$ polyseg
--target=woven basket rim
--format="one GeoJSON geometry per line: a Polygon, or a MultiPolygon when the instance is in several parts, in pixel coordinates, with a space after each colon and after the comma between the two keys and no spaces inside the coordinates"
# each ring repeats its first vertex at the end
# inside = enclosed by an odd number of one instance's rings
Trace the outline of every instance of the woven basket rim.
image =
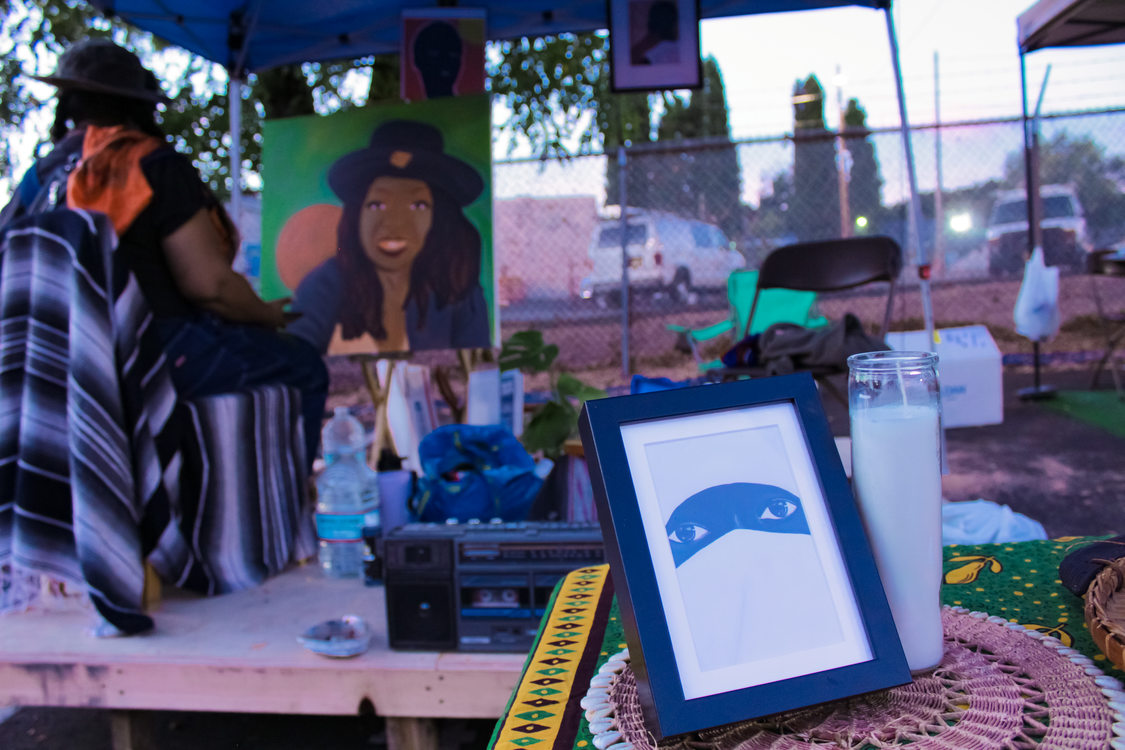
{"type": "Polygon", "coordinates": [[[1125,617],[1120,613],[1125,613],[1125,607],[1121,607],[1117,619],[1109,612],[1110,604],[1120,597],[1125,601],[1125,557],[1108,561],[1095,577],[1087,591],[1084,614],[1087,627],[1096,645],[1117,668],[1125,670],[1125,617]]]}

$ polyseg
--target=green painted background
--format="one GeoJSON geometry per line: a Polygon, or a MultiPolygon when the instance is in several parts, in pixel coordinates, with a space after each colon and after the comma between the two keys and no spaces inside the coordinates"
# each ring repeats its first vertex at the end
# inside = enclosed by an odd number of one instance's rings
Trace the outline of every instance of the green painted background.
{"type": "Polygon", "coordinates": [[[324,116],[307,116],[268,121],[263,124],[262,174],[263,179],[261,289],[265,300],[292,294],[278,276],[275,257],[276,241],[286,220],[300,209],[319,203],[341,204],[327,184],[327,172],[332,163],[344,154],[367,146],[372,132],[382,122],[394,119],[407,119],[431,124],[443,131],[445,152],[473,165],[484,179],[485,187],[480,197],[465,209],[465,214],[480,232],[482,243],[481,283],[489,309],[490,322],[495,341],[496,319],[492,224],[491,155],[489,104],[487,94],[439,99],[406,104],[381,104],[324,116]]]}

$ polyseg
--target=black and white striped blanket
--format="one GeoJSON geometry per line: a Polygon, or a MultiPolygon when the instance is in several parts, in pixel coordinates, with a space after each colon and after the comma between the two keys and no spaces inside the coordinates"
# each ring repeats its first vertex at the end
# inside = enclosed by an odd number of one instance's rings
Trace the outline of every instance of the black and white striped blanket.
{"type": "Polygon", "coordinates": [[[143,632],[154,625],[140,607],[147,559],[167,582],[205,593],[219,593],[249,587],[280,571],[295,557],[311,555],[315,544],[303,500],[305,473],[297,393],[281,386],[178,403],[161,349],[150,326],[152,315],[131,274],[113,262],[114,232],[102,215],[63,209],[19,219],[0,233],[0,566],[85,584],[93,605],[106,621],[125,633],[143,632]]]}

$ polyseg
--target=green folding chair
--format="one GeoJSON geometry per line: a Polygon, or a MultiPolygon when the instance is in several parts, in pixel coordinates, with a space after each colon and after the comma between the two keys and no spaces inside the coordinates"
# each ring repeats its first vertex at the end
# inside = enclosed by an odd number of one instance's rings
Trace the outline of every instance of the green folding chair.
{"type": "MultiPolygon", "coordinates": [[[[758,315],[768,304],[767,295],[774,292],[815,293],[839,291],[874,283],[885,284],[886,300],[880,335],[885,336],[891,320],[897,278],[902,268],[902,252],[897,242],[886,236],[864,236],[794,244],[775,249],[764,261],[756,285],[756,301],[751,303],[752,330],[764,330],[758,315]]],[[[847,403],[846,397],[830,381],[830,377],[848,372],[846,362],[842,360],[836,363],[802,366],[797,369],[809,373],[843,403],[847,403]]],[[[769,368],[759,364],[750,366],[708,368],[708,379],[723,380],[770,375],[769,368]]]]}
{"type": "Polygon", "coordinates": [[[666,328],[678,335],[677,345],[689,350],[701,371],[722,367],[722,363],[719,359],[704,361],[700,351],[700,345],[727,334],[732,334],[732,344],[747,335],[760,333],[775,323],[789,322],[812,328],[825,326],[829,321],[816,312],[816,292],[781,289],[763,289],[758,297],[755,310],[755,298],[759,274],[758,270],[743,269],[730,273],[727,284],[729,310],[727,319],[699,328],[669,323],[666,328]],[[753,310],[754,318],[748,327],[747,322],[753,310]]]}

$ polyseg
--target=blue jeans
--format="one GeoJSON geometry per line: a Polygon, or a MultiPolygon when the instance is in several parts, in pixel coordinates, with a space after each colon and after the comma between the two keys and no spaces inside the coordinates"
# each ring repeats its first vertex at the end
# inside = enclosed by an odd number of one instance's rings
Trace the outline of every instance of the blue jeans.
{"type": "Polygon", "coordinates": [[[212,314],[203,313],[189,317],[161,318],[156,319],[156,330],[166,353],[174,385],[180,398],[186,399],[245,390],[261,385],[281,384],[299,389],[306,444],[306,457],[309,467],[317,454],[329,380],[326,366],[319,352],[309,343],[295,336],[259,326],[226,322],[212,314]]]}

